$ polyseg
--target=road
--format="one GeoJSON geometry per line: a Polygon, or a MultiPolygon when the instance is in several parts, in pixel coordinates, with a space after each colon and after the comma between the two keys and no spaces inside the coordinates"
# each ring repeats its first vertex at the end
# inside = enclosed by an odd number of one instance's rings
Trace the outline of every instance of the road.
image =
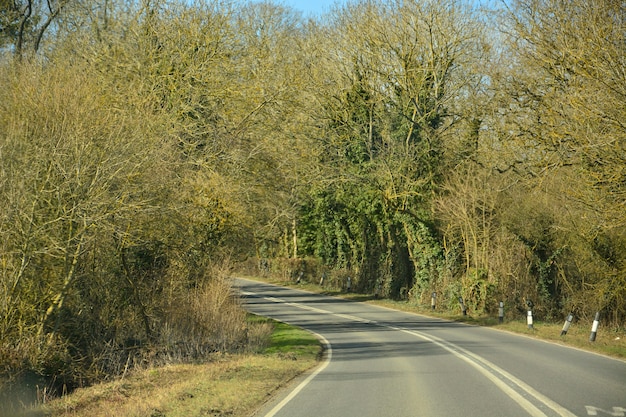
{"type": "Polygon", "coordinates": [[[256,416],[315,417],[401,417],[405,416],[478,417],[532,416],[537,417],[565,416],[626,416],[626,362],[587,352],[487,328],[467,325],[248,280],[238,279],[234,282],[242,294],[246,308],[251,312],[302,327],[315,333],[326,346],[326,360],[306,378],[267,404],[256,416]]]}

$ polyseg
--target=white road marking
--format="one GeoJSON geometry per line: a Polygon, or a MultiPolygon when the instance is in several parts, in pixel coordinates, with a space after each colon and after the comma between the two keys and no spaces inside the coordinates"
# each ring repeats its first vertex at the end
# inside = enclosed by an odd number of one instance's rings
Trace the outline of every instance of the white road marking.
{"type": "Polygon", "coordinates": [[[590,406],[586,406],[586,410],[588,415],[593,416],[597,416],[599,411],[600,412],[604,415],[618,417],[623,417],[625,416],[626,408],[620,407],[612,407],[612,410],[610,411],[598,408],[599,407],[590,406]]]}
{"type": "Polygon", "coordinates": [[[547,415],[539,409],[515,390],[505,383],[503,379],[507,380],[529,395],[533,397],[542,404],[556,412],[559,416],[566,417],[576,417],[576,415],[552,400],[537,391],[527,384],[501,368],[487,360],[459,346],[435,337],[427,335],[421,332],[411,330],[393,326],[385,326],[393,329],[417,336],[434,344],[448,351],[454,355],[468,363],[484,375],[497,386],[506,394],[528,412],[532,417],[543,417],[547,415]],[[500,378],[494,374],[500,374],[500,378]]]}
{"type": "MultiPolygon", "coordinates": [[[[324,346],[325,349],[324,362],[292,391],[280,402],[269,411],[264,417],[273,417],[290,401],[297,395],[320,373],[328,366],[332,358],[332,346],[325,337],[317,333],[307,330],[316,336],[324,346]]],[[[288,302],[284,300],[272,297],[262,297],[263,299],[278,303],[283,303],[303,309],[325,314],[330,313],[327,311],[295,303],[288,302]]],[[[248,296],[257,296],[257,294],[251,292],[243,291],[241,293],[248,296]]]]}
{"type": "Polygon", "coordinates": [[[297,395],[320,373],[327,367],[330,362],[332,358],[332,348],[329,342],[322,335],[312,332],[317,337],[318,337],[326,349],[325,360],[321,366],[320,366],[303,381],[288,395],[269,412],[264,417],[273,417],[290,401],[297,395]]]}

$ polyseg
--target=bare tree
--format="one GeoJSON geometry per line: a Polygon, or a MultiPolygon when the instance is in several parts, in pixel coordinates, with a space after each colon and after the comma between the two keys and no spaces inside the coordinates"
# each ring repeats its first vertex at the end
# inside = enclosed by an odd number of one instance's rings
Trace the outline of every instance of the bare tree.
{"type": "Polygon", "coordinates": [[[11,45],[15,56],[20,57],[28,50],[34,54],[39,51],[44,36],[51,26],[59,17],[64,8],[67,7],[71,0],[16,0],[14,1],[3,1],[0,5],[0,46],[6,44],[11,45]]]}
{"type": "Polygon", "coordinates": [[[524,0],[513,3],[503,28],[507,36],[508,70],[493,78],[506,97],[501,108],[501,148],[513,150],[508,162],[499,166],[507,169],[512,168],[523,175],[526,180],[552,195],[552,200],[561,204],[558,224],[561,249],[559,280],[571,299],[585,287],[601,296],[594,296],[594,309],[606,307],[617,315],[624,314],[623,292],[615,289],[625,287],[618,277],[623,276],[625,253],[614,248],[623,247],[623,230],[626,224],[623,207],[626,200],[623,190],[626,131],[623,121],[625,116],[626,82],[623,64],[625,56],[624,43],[625,12],[623,3],[614,1],[562,2],[547,0],[524,0]],[[614,249],[607,251],[607,244],[614,249]]]}

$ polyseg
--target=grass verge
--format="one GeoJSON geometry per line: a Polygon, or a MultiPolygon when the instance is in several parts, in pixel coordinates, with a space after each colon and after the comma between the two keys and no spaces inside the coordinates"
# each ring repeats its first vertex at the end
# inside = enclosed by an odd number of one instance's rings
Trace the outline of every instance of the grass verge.
{"type": "MultiPolygon", "coordinates": [[[[563,323],[553,323],[534,320],[533,329],[528,328],[525,317],[513,319],[508,318],[504,323],[500,324],[497,317],[454,314],[442,311],[432,311],[430,305],[420,305],[413,302],[376,299],[372,294],[347,293],[340,290],[329,288],[324,288],[314,283],[304,282],[299,283],[269,278],[262,279],[275,284],[297,288],[312,292],[341,297],[347,299],[376,305],[393,309],[475,325],[490,327],[560,344],[573,347],[621,359],[626,359],[626,328],[613,329],[600,325],[594,342],[589,341],[592,323],[582,323],[575,320],[565,336],[560,336],[563,323]]],[[[260,279],[254,276],[249,279],[260,279]]]]}
{"type": "Polygon", "coordinates": [[[274,330],[268,347],[258,354],[216,354],[209,363],[194,365],[174,365],[137,372],[123,379],[78,390],[71,394],[51,401],[24,415],[31,417],[39,416],[56,417],[84,416],[95,417],[140,417],[248,416],[272,396],[276,390],[315,365],[321,350],[319,341],[308,332],[285,324],[254,316],[251,320],[272,322],[274,330]]]}
{"type": "MultiPolygon", "coordinates": [[[[561,336],[563,323],[553,323],[535,320],[532,329],[529,329],[525,318],[521,319],[508,319],[499,324],[498,318],[490,316],[463,316],[438,311],[434,312],[427,306],[421,306],[405,302],[372,299],[366,302],[381,306],[459,322],[463,322],[467,324],[482,326],[510,332],[563,345],[577,348],[621,359],[626,359],[626,329],[612,329],[600,326],[594,343],[589,341],[591,330],[591,323],[573,322],[566,335],[561,336]]],[[[361,298],[364,296],[356,296],[361,298]]]]}

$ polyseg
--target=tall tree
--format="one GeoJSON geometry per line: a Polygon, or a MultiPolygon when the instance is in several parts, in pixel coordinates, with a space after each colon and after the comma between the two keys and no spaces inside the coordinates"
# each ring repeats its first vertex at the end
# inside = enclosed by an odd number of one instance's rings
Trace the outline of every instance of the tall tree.
{"type": "MultiPolygon", "coordinates": [[[[417,275],[421,293],[436,269],[437,245],[433,217],[432,198],[437,190],[445,168],[447,142],[453,139],[452,131],[463,115],[455,105],[455,99],[463,96],[476,76],[470,65],[479,59],[483,46],[478,25],[462,4],[454,2],[410,2],[386,3],[368,2],[348,6],[338,12],[328,30],[337,50],[328,58],[329,72],[325,76],[322,100],[325,106],[327,125],[323,144],[327,163],[336,164],[338,173],[334,188],[361,190],[352,196],[366,201],[340,204],[358,216],[341,215],[341,224],[360,217],[373,224],[358,231],[358,222],[348,236],[352,246],[351,257],[359,268],[370,263],[387,266],[387,273],[376,273],[370,268],[362,269],[365,286],[372,287],[379,276],[390,277],[382,285],[395,296],[407,296],[417,275]],[[381,208],[378,221],[366,210],[367,206],[381,208]]],[[[324,192],[325,197],[339,194],[324,192]]]]}

